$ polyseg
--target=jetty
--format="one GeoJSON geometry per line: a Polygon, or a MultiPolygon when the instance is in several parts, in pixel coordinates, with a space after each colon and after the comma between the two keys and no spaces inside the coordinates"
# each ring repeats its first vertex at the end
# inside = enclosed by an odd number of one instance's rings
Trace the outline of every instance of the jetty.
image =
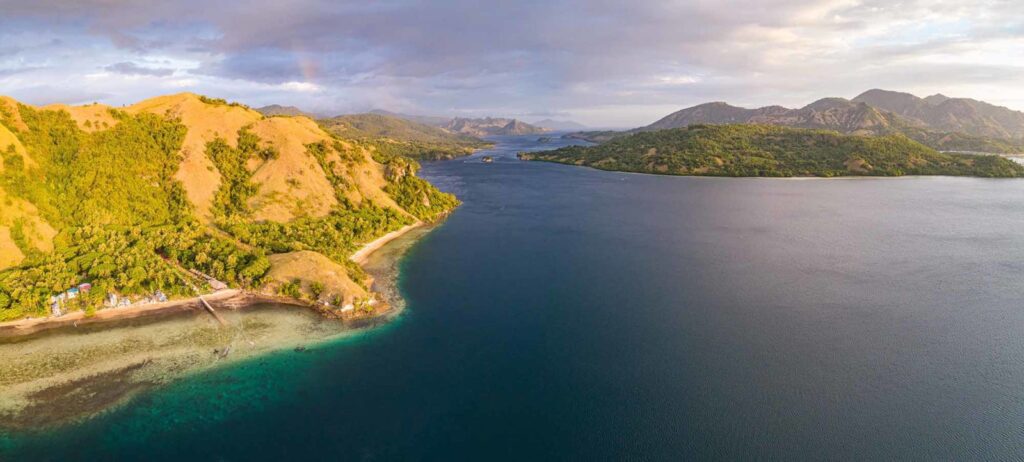
{"type": "Polygon", "coordinates": [[[207,302],[203,296],[198,296],[199,300],[202,305],[218,322],[222,326],[227,326],[226,320],[217,313],[213,307],[207,302]]]}

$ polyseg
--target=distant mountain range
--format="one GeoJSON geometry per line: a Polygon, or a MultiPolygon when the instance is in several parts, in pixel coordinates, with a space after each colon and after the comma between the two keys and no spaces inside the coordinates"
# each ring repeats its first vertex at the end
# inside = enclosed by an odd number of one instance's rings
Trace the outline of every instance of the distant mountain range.
{"type": "Polygon", "coordinates": [[[537,127],[515,119],[499,118],[485,117],[487,118],[464,118],[458,117],[451,120],[441,127],[451,132],[480,137],[502,135],[522,135],[546,133],[548,129],[537,127]]]}
{"type": "Polygon", "coordinates": [[[319,125],[326,130],[346,139],[369,140],[380,149],[386,148],[391,152],[418,159],[449,159],[470,154],[492,144],[472,136],[452,132],[438,127],[379,113],[363,113],[337,116],[318,120],[319,125]],[[381,143],[385,140],[389,141],[386,146],[381,143]]]}
{"type": "MultiPolygon", "coordinates": [[[[906,93],[874,89],[866,92],[851,100],[840,98],[824,98],[799,109],[771,106],[754,109],[741,108],[722,102],[706,103],[678,111],[633,132],[677,128],[698,124],[762,124],[835,130],[845,134],[880,135],[899,133],[939,150],[1005,153],[1024,151],[1024,113],[968,98],[951,98],[938,94],[923,98],[906,93]]],[[[604,133],[604,139],[615,135],[604,133]]],[[[594,139],[601,141],[603,137],[595,135],[594,139]]]]}
{"type": "MultiPolygon", "coordinates": [[[[349,116],[362,116],[363,122],[370,122],[371,118],[365,116],[374,115],[409,121],[418,124],[441,129],[449,133],[474,137],[513,135],[524,135],[545,133],[552,130],[579,130],[587,128],[574,122],[549,120],[541,121],[551,126],[530,124],[511,118],[496,118],[492,117],[478,118],[472,118],[412,115],[377,109],[364,114],[351,114],[333,117],[324,117],[304,111],[294,106],[284,106],[275,104],[255,109],[266,116],[306,116],[313,119],[326,120],[349,116]]],[[[385,125],[395,128],[394,122],[384,123],[383,119],[378,119],[369,124],[381,127],[385,125]]],[[[422,127],[413,129],[413,131],[423,132],[422,127]]],[[[403,128],[402,132],[409,132],[403,128]]]]}
{"type": "Polygon", "coordinates": [[[589,127],[573,121],[545,119],[531,123],[536,126],[549,129],[555,131],[573,131],[584,130],[589,127]]]}
{"type": "Polygon", "coordinates": [[[371,114],[375,114],[388,116],[406,120],[426,125],[438,127],[442,126],[448,123],[451,119],[450,117],[414,115],[399,113],[380,109],[376,109],[368,112],[371,114]]]}
{"type": "Polygon", "coordinates": [[[436,116],[426,116],[402,114],[383,110],[375,110],[370,113],[395,117],[423,124],[441,128],[449,132],[476,137],[537,134],[550,131],[549,129],[540,127],[523,122],[516,119],[487,117],[483,118],[467,118],[459,117],[451,118],[436,116]]]}
{"type": "Polygon", "coordinates": [[[1024,139],[1024,112],[1016,111],[1007,108],[968,98],[951,98],[941,94],[934,95],[924,98],[919,98],[911,94],[876,89],[868,91],[855,98],[853,102],[866,104],[898,115],[911,121],[925,124],[928,128],[939,131],[958,132],[979,136],[1012,139],[1024,139]]]}

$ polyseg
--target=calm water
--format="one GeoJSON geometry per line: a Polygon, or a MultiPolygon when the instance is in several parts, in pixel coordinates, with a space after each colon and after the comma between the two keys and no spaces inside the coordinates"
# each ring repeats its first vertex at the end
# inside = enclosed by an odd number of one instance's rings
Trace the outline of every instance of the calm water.
{"type": "Polygon", "coordinates": [[[405,316],[386,327],[302,353],[289,351],[192,379],[135,400],[132,405],[62,432],[0,440],[0,453],[29,460],[457,460],[902,459],[1009,459],[1024,455],[1024,181],[935,178],[863,180],[777,180],[685,178],[633,175],[514,160],[514,152],[535,145],[529,137],[503,140],[491,165],[471,160],[429,164],[423,174],[466,202],[447,222],[413,248],[403,264],[402,288],[410,303],[405,316]]]}

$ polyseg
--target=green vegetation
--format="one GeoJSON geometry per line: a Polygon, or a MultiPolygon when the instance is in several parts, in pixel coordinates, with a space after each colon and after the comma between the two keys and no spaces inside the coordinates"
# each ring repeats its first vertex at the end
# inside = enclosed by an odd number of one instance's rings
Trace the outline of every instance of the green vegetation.
{"type": "Polygon", "coordinates": [[[278,289],[278,293],[283,296],[298,299],[302,298],[301,281],[295,278],[294,280],[281,284],[278,289]]]}
{"type": "Polygon", "coordinates": [[[258,286],[269,267],[269,261],[262,253],[243,250],[232,242],[212,235],[193,222],[172,225],[150,226],[86,226],[66,229],[56,237],[54,252],[35,255],[18,267],[0,272],[0,291],[6,295],[6,304],[0,302],[0,320],[14,319],[29,314],[40,314],[40,308],[47,306],[49,297],[85,281],[91,282],[93,288],[88,294],[73,301],[72,308],[94,309],[102,305],[107,292],[138,296],[149,295],[159,290],[169,295],[193,295],[197,289],[207,290],[204,281],[188,272],[185,268],[195,269],[236,286],[249,287],[258,286]]]}
{"type": "Polygon", "coordinates": [[[307,153],[316,159],[318,163],[321,167],[334,189],[336,198],[341,202],[345,202],[345,197],[344,192],[352,187],[351,183],[338,173],[340,167],[335,160],[329,158],[329,154],[333,151],[339,161],[350,167],[361,160],[342,145],[339,141],[336,140],[329,145],[324,142],[317,142],[306,145],[307,153]]]}
{"type": "Polygon", "coordinates": [[[376,151],[385,156],[402,156],[415,159],[430,160],[450,159],[471,154],[476,150],[493,145],[491,143],[472,137],[448,132],[442,129],[394,117],[377,114],[354,114],[319,120],[320,125],[327,131],[343,138],[355,140],[374,147],[376,151]]]}
{"type": "MultiPolygon", "coordinates": [[[[303,217],[284,223],[270,221],[254,223],[238,219],[223,220],[220,225],[229,233],[245,244],[259,248],[269,253],[279,253],[306,250],[317,251],[338,262],[345,262],[350,254],[356,250],[360,243],[366,242],[411,223],[411,219],[395,210],[376,206],[372,204],[354,205],[346,198],[345,193],[354,186],[340,174],[338,162],[351,165],[359,160],[339,143],[316,142],[306,145],[307,153],[317,160],[334,189],[335,196],[340,205],[324,217],[303,217]]],[[[240,138],[247,135],[240,133],[239,150],[244,152],[249,142],[243,143],[240,138]]],[[[229,202],[218,207],[234,207],[229,202]]],[[[214,213],[229,216],[228,211],[218,212],[214,213]]]]}
{"type": "MultiPolygon", "coordinates": [[[[246,128],[239,130],[235,147],[220,137],[206,144],[206,153],[223,179],[212,200],[213,226],[198,223],[180,182],[174,178],[182,159],[180,152],[187,128],[178,119],[110,110],[117,123],[97,132],[82,131],[68,113],[19,106],[19,115],[28,130],[20,130],[9,110],[0,114],[0,122],[17,135],[29,155],[20,155],[13,145],[0,147],[4,167],[0,174],[0,187],[7,195],[33,204],[42,218],[57,230],[52,252],[42,252],[31,245],[24,218],[11,221],[10,238],[26,257],[18,266],[0,271],[0,321],[47,314],[50,297],[83,283],[91,283],[92,290],[68,302],[64,309],[84,309],[88,314],[103,306],[107,293],[138,299],[159,291],[169,296],[186,296],[209,289],[203,273],[235,287],[258,288],[266,282],[270,253],[312,249],[344,265],[355,282],[363,283],[366,274],[348,258],[361,244],[414,222],[412,215],[423,220],[434,220],[456,207],[459,201],[415,176],[419,164],[394,153],[373,153],[387,168],[388,183],[383,189],[410,213],[365,201],[357,206],[346,198],[356,187],[350,175],[365,160],[362,153],[335,140],[308,144],[306,153],[315,158],[333,187],[339,204],[324,217],[302,217],[286,223],[252,221],[249,201],[260,189],[253,179],[252,166],[279,158],[279,152],[246,128]]],[[[301,295],[301,288],[291,283],[280,289],[291,296],[301,295]]],[[[201,97],[206,104],[238,106],[224,101],[201,97]]],[[[384,141],[367,138],[361,142],[370,146],[384,141]]]]}
{"type": "Polygon", "coordinates": [[[21,117],[30,130],[18,134],[36,165],[32,167],[10,148],[4,155],[5,168],[0,177],[0,185],[11,195],[25,199],[37,206],[45,219],[58,227],[79,226],[87,224],[110,224],[165,223],[179,221],[191,212],[183,189],[173,176],[181,160],[179,152],[186,130],[178,121],[165,119],[151,114],[130,115],[115,110],[111,114],[120,122],[111,129],[90,133],[80,130],[66,111],[40,111],[27,106],[20,106],[21,117]]]}
{"type": "Polygon", "coordinates": [[[428,222],[437,220],[458,206],[460,202],[454,195],[442,192],[428,182],[415,176],[421,166],[414,160],[395,155],[389,156],[375,152],[374,156],[377,161],[385,166],[388,184],[384,189],[401,207],[419,219],[428,222]]]}
{"type": "Polygon", "coordinates": [[[310,292],[314,300],[318,300],[325,291],[325,286],[322,282],[316,281],[310,282],[310,292]]]}
{"type": "MultiPolygon", "coordinates": [[[[902,134],[915,141],[938,151],[973,153],[1011,154],[1024,153],[1024,142],[1013,140],[973,135],[957,132],[943,132],[928,130],[911,126],[902,126],[880,133],[876,133],[872,135],[902,134]]],[[[613,139],[629,135],[637,131],[588,131],[572,133],[566,136],[570,138],[579,139],[594,143],[605,143],[613,139]]]]}
{"type": "Polygon", "coordinates": [[[273,147],[260,148],[260,140],[258,136],[244,128],[239,131],[236,147],[232,147],[224,140],[218,137],[206,145],[206,153],[221,174],[221,184],[214,197],[213,209],[218,219],[226,221],[248,217],[250,213],[248,202],[258,191],[258,186],[251,181],[252,175],[247,166],[250,160],[257,159],[264,162],[279,158],[279,152],[273,147]]]}
{"type": "Polygon", "coordinates": [[[203,95],[198,95],[199,100],[206,104],[217,106],[225,106],[234,107],[249,108],[248,106],[237,102],[229,102],[222,98],[214,98],[203,95]]]}
{"type": "Polygon", "coordinates": [[[338,262],[343,262],[363,243],[409,224],[412,220],[396,211],[371,205],[366,205],[357,208],[339,207],[324,217],[303,217],[287,223],[270,222],[246,223],[234,223],[225,228],[229,233],[248,245],[263,249],[269,253],[279,253],[306,250],[317,251],[338,262]]]}
{"type": "Polygon", "coordinates": [[[252,134],[244,130],[239,133],[239,142],[237,148],[233,148],[220,138],[215,139],[207,144],[206,153],[221,174],[221,184],[214,197],[213,204],[213,209],[218,218],[226,220],[237,217],[247,217],[250,212],[247,201],[258,192],[258,186],[251,181],[252,173],[247,169],[246,165],[250,157],[254,154],[251,150],[243,149],[241,140],[252,134]]]}
{"type": "Polygon", "coordinates": [[[901,131],[912,139],[931,148],[941,151],[949,151],[973,153],[984,153],[1011,154],[1024,153],[1024,142],[1019,141],[973,135],[958,132],[954,133],[940,132],[911,128],[905,128],[901,131]]]}
{"type": "Polygon", "coordinates": [[[760,125],[692,125],[687,128],[642,132],[613,139],[601,145],[590,147],[573,146],[545,152],[520,154],[519,158],[589,166],[606,170],[680,175],[747,176],[771,176],[775,177],[812,176],[830,177],[852,175],[890,176],[911,175],[941,175],[999,177],[1024,177],[1024,167],[1003,157],[940,153],[901,135],[880,136],[876,137],[845,135],[833,131],[802,129],[760,125]]]}
{"type": "MultiPolygon", "coordinates": [[[[180,122],[149,114],[132,115],[111,110],[118,123],[110,129],[89,133],[79,129],[66,111],[41,111],[21,105],[18,112],[29,130],[17,134],[33,160],[31,164],[10,148],[2,150],[5,168],[0,175],[0,187],[13,196],[35,204],[43,218],[58,230],[53,252],[43,253],[29,247],[20,221],[12,227],[12,238],[28,257],[17,267],[0,272],[0,321],[44,313],[49,297],[85,281],[94,286],[88,296],[76,298],[70,308],[96,309],[109,291],[128,296],[147,296],[158,290],[170,295],[187,295],[204,288],[206,282],[187,271],[193,268],[238,287],[258,286],[270,265],[262,250],[246,250],[234,241],[213,234],[196,224],[181,184],[173,179],[181,159],[179,153],[186,129],[180,122]]],[[[10,113],[0,121],[15,131],[10,113]]]]}

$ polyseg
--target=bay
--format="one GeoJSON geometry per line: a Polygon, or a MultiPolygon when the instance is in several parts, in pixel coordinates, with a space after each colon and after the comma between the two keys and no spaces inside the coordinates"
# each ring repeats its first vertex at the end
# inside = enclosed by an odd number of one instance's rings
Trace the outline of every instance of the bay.
{"type": "Polygon", "coordinates": [[[1010,459],[1024,454],[1024,181],[962,178],[786,180],[647,176],[515,160],[516,151],[556,147],[570,141],[539,142],[535,137],[509,137],[471,158],[424,165],[423,176],[465,201],[453,215],[411,247],[401,264],[399,286],[408,303],[403,314],[391,324],[297,352],[289,350],[203,373],[139,397],[125,406],[72,427],[0,439],[0,452],[18,460],[369,460],[1010,459]]]}

